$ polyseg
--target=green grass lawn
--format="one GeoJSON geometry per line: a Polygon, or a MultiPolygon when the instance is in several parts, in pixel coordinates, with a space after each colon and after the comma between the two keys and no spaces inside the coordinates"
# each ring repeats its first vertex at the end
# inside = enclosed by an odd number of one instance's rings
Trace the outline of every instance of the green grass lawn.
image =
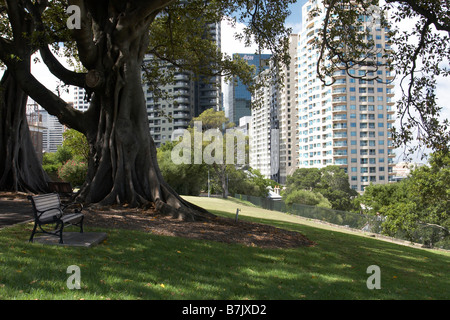
{"type": "Polygon", "coordinates": [[[300,232],[316,243],[316,246],[291,249],[265,249],[205,241],[155,235],[136,231],[95,229],[86,231],[107,231],[108,241],[91,248],[82,248],[51,246],[27,242],[32,225],[20,225],[0,230],[0,299],[239,299],[450,299],[450,277],[449,272],[450,254],[446,252],[413,248],[320,226],[288,215],[248,206],[233,200],[186,197],[190,201],[203,206],[219,215],[233,217],[238,206],[241,210],[240,219],[262,222],[300,232]],[[81,290],[69,290],[65,284],[69,276],[66,272],[69,265],[78,265],[81,271],[81,290]],[[381,289],[368,290],[367,285],[367,268],[372,265],[380,266],[381,273],[381,289]]]}

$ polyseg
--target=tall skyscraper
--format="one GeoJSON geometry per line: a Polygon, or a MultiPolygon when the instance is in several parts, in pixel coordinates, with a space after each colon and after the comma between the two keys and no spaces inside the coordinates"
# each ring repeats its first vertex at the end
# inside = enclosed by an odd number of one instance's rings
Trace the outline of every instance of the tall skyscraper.
{"type": "MultiPolygon", "coordinates": [[[[251,122],[249,136],[249,157],[250,167],[258,170],[267,178],[277,181],[279,180],[280,172],[279,124],[277,114],[279,106],[277,97],[278,91],[276,84],[268,84],[260,87],[256,90],[252,98],[251,115],[251,122]]],[[[257,81],[265,81],[269,75],[270,70],[265,70],[257,76],[257,81]]]]}
{"type": "Polygon", "coordinates": [[[291,59],[289,66],[284,66],[281,72],[283,74],[282,81],[282,86],[280,86],[278,97],[279,105],[277,112],[280,142],[279,141],[280,166],[279,183],[286,183],[287,176],[292,175],[296,168],[296,147],[298,143],[296,131],[297,131],[297,103],[298,99],[297,88],[298,75],[297,70],[297,48],[299,37],[297,34],[291,34],[289,41],[289,51],[291,59]]]}
{"type": "MultiPolygon", "coordinates": [[[[199,79],[195,83],[195,99],[194,116],[197,117],[206,110],[212,108],[217,111],[223,110],[222,109],[221,80],[221,76],[206,77],[202,75],[199,75],[199,79]]],[[[213,40],[219,49],[221,46],[221,23],[209,23],[205,29],[213,40]]]]}
{"type": "MultiPolygon", "coordinates": [[[[146,97],[147,109],[150,131],[157,147],[166,142],[171,140],[172,132],[177,129],[184,129],[188,127],[191,119],[198,116],[204,111],[212,108],[217,111],[222,110],[221,79],[219,76],[212,76],[197,75],[188,71],[180,71],[175,73],[175,82],[160,87],[159,90],[166,93],[167,97],[161,98],[156,97],[146,84],[143,85],[144,93],[146,97]]],[[[213,23],[206,25],[206,30],[215,43],[220,47],[221,35],[220,24],[213,23]]],[[[161,68],[171,68],[170,64],[165,64],[161,68]]]]}
{"type": "MultiPolygon", "coordinates": [[[[229,101],[225,111],[226,116],[234,123],[237,125],[239,124],[239,119],[242,117],[251,115],[251,99],[252,99],[250,91],[248,91],[247,87],[236,77],[235,77],[230,87],[231,89],[229,93],[229,101]]],[[[271,55],[269,54],[257,54],[235,53],[233,58],[239,57],[246,61],[250,65],[256,66],[255,76],[264,70],[269,68],[269,62],[271,55]]]]}
{"type": "Polygon", "coordinates": [[[78,110],[83,111],[83,112],[88,110],[90,102],[86,101],[85,96],[86,94],[85,89],[73,86],[74,87],[71,87],[73,91],[73,107],[78,110]]]}
{"type": "MultiPolygon", "coordinates": [[[[388,182],[392,175],[393,160],[394,156],[391,135],[389,131],[395,121],[392,97],[394,84],[385,84],[393,78],[389,71],[382,67],[376,72],[382,81],[354,79],[343,71],[336,72],[336,82],[330,86],[324,86],[316,73],[316,67],[318,56],[318,50],[314,48],[312,40],[322,26],[323,14],[313,18],[309,17],[308,12],[318,6],[323,7],[322,2],[310,0],[302,7],[302,24],[303,28],[300,34],[297,56],[298,64],[298,168],[323,167],[329,165],[337,165],[343,168],[348,174],[351,187],[361,193],[370,183],[377,184],[383,184],[388,182]]],[[[371,32],[377,48],[389,48],[389,39],[384,29],[379,25],[371,25],[371,32]]],[[[363,74],[367,72],[366,68],[348,70],[350,74],[363,74]]]]}
{"type": "Polygon", "coordinates": [[[58,147],[62,145],[63,141],[63,137],[64,127],[59,121],[57,117],[51,115],[44,109],[40,109],[39,111],[42,121],[42,126],[44,127],[43,132],[42,142],[43,148],[43,152],[48,153],[53,153],[57,151],[58,147]]]}
{"type": "Polygon", "coordinates": [[[258,170],[267,177],[280,183],[285,183],[287,175],[292,174],[295,169],[296,159],[295,153],[296,139],[296,81],[297,77],[296,68],[296,55],[298,39],[298,35],[292,34],[289,39],[291,60],[289,65],[281,67],[281,69],[274,73],[272,70],[264,70],[261,74],[257,81],[272,84],[262,86],[255,94],[252,98],[252,104],[251,109],[252,119],[250,133],[250,166],[258,170]],[[274,75],[277,74],[278,79],[273,79],[274,75]]]}

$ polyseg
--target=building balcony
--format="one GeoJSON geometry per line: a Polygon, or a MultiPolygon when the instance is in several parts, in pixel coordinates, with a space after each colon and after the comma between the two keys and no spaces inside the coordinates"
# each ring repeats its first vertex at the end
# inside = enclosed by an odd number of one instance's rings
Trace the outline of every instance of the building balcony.
{"type": "Polygon", "coordinates": [[[188,121],[176,120],[178,121],[173,121],[173,125],[176,126],[187,126],[189,125],[189,121],[188,121]]]}
{"type": "Polygon", "coordinates": [[[343,88],[334,88],[332,92],[333,97],[341,95],[346,95],[347,91],[346,93],[346,87],[341,87],[343,88]]]}
{"type": "Polygon", "coordinates": [[[341,95],[343,96],[334,97],[334,95],[332,101],[333,105],[340,104],[344,103],[342,102],[347,102],[347,98],[346,95],[341,95]]]}
{"type": "Polygon", "coordinates": [[[348,148],[348,145],[346,140],[342,141],[335,141],[333,145],[333,148],[336,149],[348,148]]]}
{"type": "Polygon", "coordinates": [[[173,110],[176,111],[190,111],[190,106],[185,104],[180,104],[178,105],[173,107],[173,110]]]}
{"type": "Polygon", "coordinates": [[[182,74],[178,74],[174,76],[175,80],[189,80],[189,76],[187,75],[182,74]]]}
{"type": "Polygon", "coordinates": [[[347,82],[346,79],[342,78],[340,79],[338,79],[334,82],[333,87],[337,87],[339,88],[343,86],[346,86],[347,82]]]}
{"type": "Polygon", "coordinates": [[[188,96],[190,95],[190,91],[188,90],[178,89],[180,90],[174,90],[174,95],[183,96],[188,96]]]}
{"type": "Polygon", "coordinates": [[[348,138],[347,131],[343,132],[335,132],[333,135],[333,139],[337,140],[340,139],[346,139],[348,138]]]}
{"type": "Polygon", "coordinates": [[[345,153],[346,154],[342,153],[334,153],[333,156],[333,158],[337,158],[342,159],[342,158],[346,158],[349,156],[345,153]]]}
{"type": "Polygon", "coordinates": [[[333,164],[335,165],[344,166],[348,164],[348,162],[347,158],[340,158],[336,159],[333,159],[333,164]]]}
{"type": "Polygon", "coordinates": [[[388,115],[396,114],[395,113],[396,111],[391,108],[389,108],[386,110],[388,115]]]}
{"type": "Polygon", "coordinates": [[[185,81],[178,81],[174,83],[174,88],[188,88],[190,87],[189,82],[185,81]]]}
{"type": "Polygon", "coordinates": [[[177,114],[173,114],[173,118],[176,119],[190,119],[190,115],[185,113],[175,113],[177,114]]]}
{"type": "Polygon", "coordinates": [[[335,105],[332,110],[333,114],[342,113],[346,113],[347,111],[347,106],[345,105],[335,105]]]}
{"type": "Polygon", "coordinates": [[[337,114],[335,115],[334,115],[332,120],[334,121],[332,122],[340,122],[345,121],[345,122],[347,121],[347,117],[346,114],[337,114]]]}
{"type": "Polygon", "coordinates": [[[191,100],[187,98],[177,97],[179,98],[175,98],[173,101],[179,104],[182,103],[189,103],[190,101],[191,100]]]}
{"type": "Polygon", "coordinates": [[[334,131],[345,130],[347,129],[347,124],[345,123],[341,123],[343,124],[335,124],[333,125],[333,129],[334,131]]]}
{"type": "Polygon", "coordinates": [[[396,157],[396,154],[394,153],[389,153],[388,151],[388,157],[391,158],[396,157]]]}
{"type": "Polygon", "coordinates": [[[340,71],[336,71],[333,75],[333,76],[336,80],[337,82],[337,80],[346,78],[346,71],[344,70],[338,70],[340,71]]]}

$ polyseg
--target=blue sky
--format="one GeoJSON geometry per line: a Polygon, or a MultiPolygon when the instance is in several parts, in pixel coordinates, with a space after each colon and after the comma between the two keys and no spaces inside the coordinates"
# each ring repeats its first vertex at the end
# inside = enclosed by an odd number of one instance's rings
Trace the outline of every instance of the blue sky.
{"type": "Polygon", "coordinates": [[[306,0],[299,0],[295,3],[290,5],[291,14],[286,20],[286,25],[293,28],[293,33],[297,33],[300,29],[301,21],[301,9],[303,5],[308,1],[306,0]]]}

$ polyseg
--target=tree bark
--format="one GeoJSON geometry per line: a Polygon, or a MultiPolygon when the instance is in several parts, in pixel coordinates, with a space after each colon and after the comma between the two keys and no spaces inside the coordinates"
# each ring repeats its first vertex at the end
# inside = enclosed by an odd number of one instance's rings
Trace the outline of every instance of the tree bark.
{"type": "Polygon", "coordinates": [[[26,116],[26,112],[27,96],[18,85],[8,70],[6,70],[1,81],[0,90],[0,190],[17,192],[19,191],[36,193],[49,191],[47,182],[50,180],[44,171],[33,146],[26,116]]]}

